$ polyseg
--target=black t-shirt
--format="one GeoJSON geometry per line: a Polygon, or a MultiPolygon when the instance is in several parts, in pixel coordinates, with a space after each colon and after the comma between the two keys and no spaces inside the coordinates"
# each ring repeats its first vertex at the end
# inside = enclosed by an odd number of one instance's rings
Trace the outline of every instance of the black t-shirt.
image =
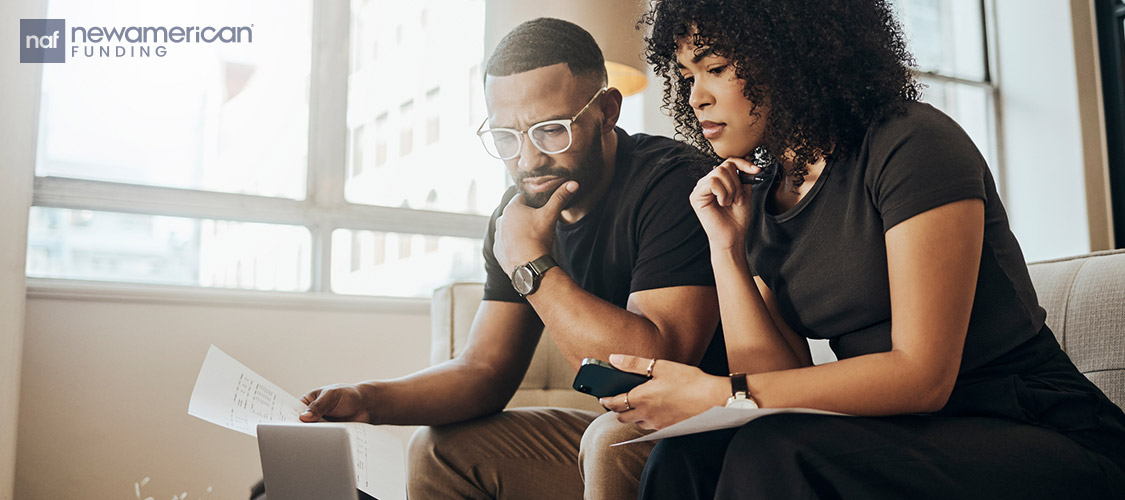
{"type": "Polygon", "coordinates": [[[985,229],[980,268],[961,367],[962,376],[986,364],[1031,338],[1044,326],[1046,312],[1039,306],[1021,251],[1012,233],[988,166],[967,134],[951,119],[926,103],[909,103],[905,112],[870,128],[859,148],[845,158],[830,158],[813,187],[792,209],[780,214],[769,213],[767,198],[778,187],[777,175],[753,189],[754,209],[747,242],[750,267],[773,291],[784,319],[799,333],[810,338],[830,339],[830,345],[839,359],[891,350],[891,313],[885,231],[916,214],[959,200],[974,198],[985,200],[985,229]]]}
{"type": "MultiPolygon", "coordinates": [[[[668,138],[643,134],[629,135],[617,127],[618,141],[614,175],[609,187],[601,199],[583,218],[571,224],[560,221],[557,225],[552,255],[560,266],[580,287],[597,297],[624,309],[632,292],[675,286],[715,286],[706,235],[690,205],[689,197],[701,168],[708,168],[713,162],[693,148],[668,138]]],[[[512,287],[510,278],[501,268],[493,253],[495,222],[516,191],[512,186],[492,215],[484,241],[483,251],[487,276],[483,300],[527,303],[512,287]]],[[[719,373],[725,370],[725,358],[720,335],[716,335],[702,365],[710,372],[719,373]]]]}

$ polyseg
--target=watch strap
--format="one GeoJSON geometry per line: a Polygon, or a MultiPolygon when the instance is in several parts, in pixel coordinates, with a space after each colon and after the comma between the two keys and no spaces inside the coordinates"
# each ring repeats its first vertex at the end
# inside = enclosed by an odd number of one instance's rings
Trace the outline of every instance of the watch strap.
{"type": "Polygon", "coordinates": [[[558,265],[557,263],[550,254],[546,254],[528,263],[527,265],[537,277],[543,274],[547,270],[558,265]]]}
{"type": "Polygon", "coordinates": [[[754,409],[760,408],[757,402],[750,394],[747,381],[747,377],[745,373],[730,373],[731,387],[731,396],[727,401],[726,407],[731,408],[754,409]]]}
{"type": "Polygon", "coordinates": [[[747,381],[747,377],[745,373],[730,373],[731,387],[731,392],[732,396],[737,396],[741,393],[745,397],[749,397],[749,390],[747,381]]]}
{"type": "Polygon", "coordinates": [[[515,290],[521,297],[525,297],[536,292],[539,286],[543,273],[552,268],[557,266],[556,261],[548,254],[540,257],[532,261],[517,267],[513,272],[512,277],[512,283],[515,290]]]}

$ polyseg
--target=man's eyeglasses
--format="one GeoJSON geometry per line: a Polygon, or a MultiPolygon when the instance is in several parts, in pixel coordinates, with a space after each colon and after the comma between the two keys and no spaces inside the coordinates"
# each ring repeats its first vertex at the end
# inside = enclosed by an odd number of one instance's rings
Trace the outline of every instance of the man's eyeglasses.
{"type": "Polygon", "coordinates": [[[564,152],[571,146],[573,137],[571,127],[572,123],[598,99],[609,88],[601,88],[589,101],[583,108],[570,119],[562,119],[543,121],[532,126],[525,131],[508,128],[484,128],[488,122],[487,118],[476,131],[486,150],[491,156],[503,160],[515,158],[521,152],[523,135],[526,134],[534,146],[545,154],[556,154],[564,152]]]}

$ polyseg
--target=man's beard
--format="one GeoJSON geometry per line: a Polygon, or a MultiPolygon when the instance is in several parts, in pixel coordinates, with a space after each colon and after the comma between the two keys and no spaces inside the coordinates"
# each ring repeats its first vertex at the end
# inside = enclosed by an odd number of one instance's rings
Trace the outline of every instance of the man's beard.
{"type": "MultiPolygon", "coordinates": [[[[577,181],[580,189],[579,193],[583,190],[592,189],[604,162],[600,127],[596,130],[590,145],[573,170],[569,170],[561,167],[544,167],[520,175],[515,181],[519,193],[524,196],[525,204],[534,208],[540,208],[546,204],[557,189],[562,187],[568,181],[577,181]],[[554,190],[537,193],[527,193],[524,189],[524,180],[528,178],[540,177],[543,176],[554,176],[563,180],[554,190]]],[[[578,194],[566,204],[570,206],[582,197],[578,194]]]]}

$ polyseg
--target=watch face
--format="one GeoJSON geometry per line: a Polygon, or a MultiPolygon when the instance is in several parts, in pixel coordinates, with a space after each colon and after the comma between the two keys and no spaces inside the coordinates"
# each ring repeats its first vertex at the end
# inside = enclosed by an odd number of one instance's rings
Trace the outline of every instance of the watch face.
{"type": "Polygon", "coordinates": [[[737,398],[733,397],[728,399],[726,406],[728,408],[751,409],[755,409],[759,408],[755,401],[751,399],[745,398],[737,398]]]}
{"type": "Polygon", "coordinates": [[[519,294],[526,295],[532,292],[534,288],[534,275],[530,269],[526,266],[520,266],[515,269],[512,276],[512,281],[513,287],[519,294]]]}

